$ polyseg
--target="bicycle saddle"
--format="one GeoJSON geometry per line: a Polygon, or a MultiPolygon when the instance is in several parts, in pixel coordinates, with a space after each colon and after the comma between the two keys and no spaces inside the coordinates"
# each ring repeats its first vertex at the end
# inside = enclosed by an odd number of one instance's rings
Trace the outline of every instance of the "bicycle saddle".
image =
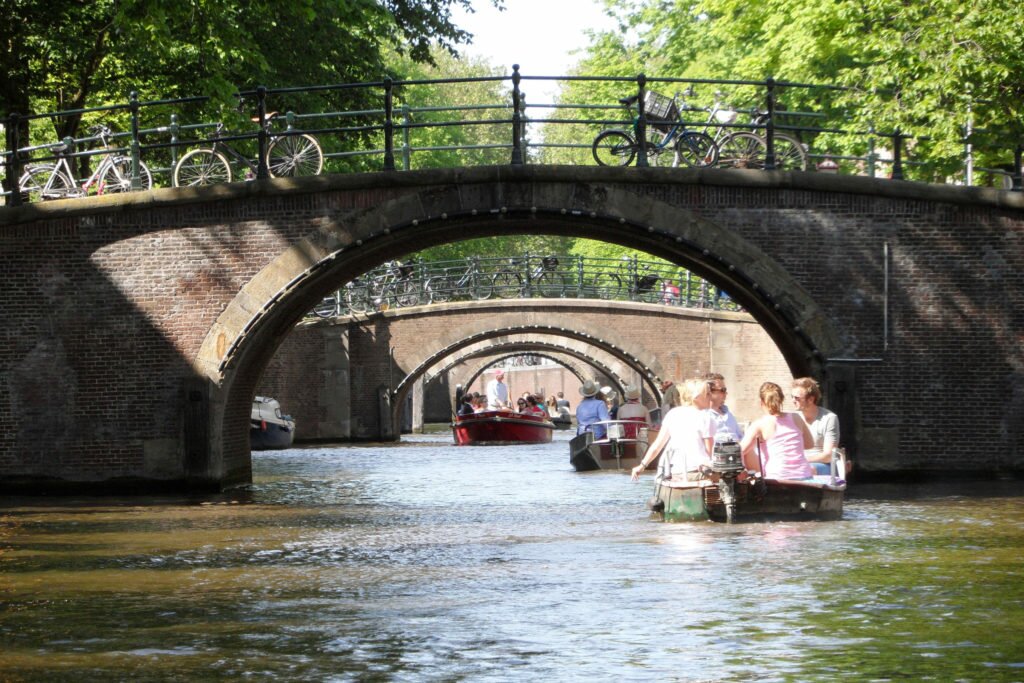
{"type": "MultiPolygon", "coordinates": [[[[268,111],[265,116],[267,121],[271,120],[278,116],[279,112],[275,111],[268,111]]],[[[250,118],[252,122],[257,123],[260,121],[259,116],[254,116],[250,118]]]]}

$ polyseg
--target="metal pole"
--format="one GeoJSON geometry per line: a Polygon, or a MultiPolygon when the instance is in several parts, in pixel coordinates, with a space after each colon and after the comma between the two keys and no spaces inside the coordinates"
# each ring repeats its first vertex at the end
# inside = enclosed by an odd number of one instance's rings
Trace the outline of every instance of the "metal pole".
{"type": "Polygon", "coordinates": [[[893,166],[891,176],[892,179],[903,180],[902,157],[902,145],[903,137],[898,128],[892,137],[894,149],[893,152],[893,166]]]}
{"type": "Polygon", "coordinates": [[[767,117],[765,135],[766,148],[765,167],[766,170],[775,170],[776,166],[776,162],[774,144],[774,125],[775,103],[775,80],[770,77],[766,79],[766,95],[767,117]]]}
{"type": "Polygon", "coordinates": [[[131,159],[130,180],[131,190],[136,191],[142,189],[142,185],[140,175],[140,153],[139,130],[139,104],[137,91],[131,91],[130,96],[131,128],[131,134],[130,153],[131,159]]]}
{"type": "Polygon", "coordinates": [[[513,146],[511,158],[511,165],[523,165],[523,157],[521,141],[521,127],[522,125],[520,107],[521,96],[520,87],[521,77],[518,64],[513,64],[513,70],[512,81],[513,85],[512,102],[513,109],[512,130],[512,136],[513,146]]]}
{"type": "Polygon", "coordinates": [[[1014,162],[1014,168],[1012,178],[1012,191],[1022,191],[1022,152],[1024,152],[1024,145],[1018,144],[1015,149],[1014,162]]]}
{"type": "Polygon", "coordinates": [[[406,104],[402,104],[403,128],[402,132],[403,140],[402,154],[403,160],[403,169],[407,171],[411,169],[411,159],[410,130],[409,125],[411,122],[410,107],[406,104]]]}
{"type": "Polygon", "coordinates": [[[648,167],[646,132],[645,94],[646,78],[645,74],[642,73],[637,76],[638,92],[638,99],[637,103],[638,109],[637,136],[638,152],[637,167],[648,167]]]}
{"type": "Polygon", "coordinates": [[[390,77],[384,78],[384,111],[385,115],[384,128],[384,161],[383,163],[385,171],[396,171],[393,144],[393,81],[390,77]]]}
{"type": "Polygon", "coordinates": [[[269,171],[267,162],[268,134],[266,128],[267,123],[266,118],[266,87],[261,85],[257,87],[257,105],[259,129],[258,134],[258,152],[257,179],[265,179],[269,177],[269,171]]]}
{"type": "Polygon", "coordinates": [[[9,155],[6,169],[7,183],[9,192],[5,202],[7,206],[19,206],[22,202],[21,191],[19,183],[21,174],[21,162],[18,152],[20,133],[20,116],[16,113],[10,113],[7,120],[6,135],[6,145],[9,155]]]}

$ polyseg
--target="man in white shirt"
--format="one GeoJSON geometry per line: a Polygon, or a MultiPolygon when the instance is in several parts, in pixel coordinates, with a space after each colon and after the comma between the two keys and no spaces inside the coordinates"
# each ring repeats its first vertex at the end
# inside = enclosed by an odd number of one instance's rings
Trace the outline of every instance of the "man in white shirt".
{"type": "Polygon", "coordinates": [[[710,373],[704,376],[709,384],[710,390],[711,406],[708,410],[715,422],[715,443],[721,443],[729,441],[740,442],[743,434],[735,417],[725,404],[728,392],[723,375],[716,373],[710,373]]]}
{"type": "Polygon", "coordinates": [[[494,379],[490,380],[486,386],[487,406],[489,410],[497,410],[505,408],[510,408],[508,387],[503,381],[505,374],[503,370],[499,368],[495,373],[494,379]]]}

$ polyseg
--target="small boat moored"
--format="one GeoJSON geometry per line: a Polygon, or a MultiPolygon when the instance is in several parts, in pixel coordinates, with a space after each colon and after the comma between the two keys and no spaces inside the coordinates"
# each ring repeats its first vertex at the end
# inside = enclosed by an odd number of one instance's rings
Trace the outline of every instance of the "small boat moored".
{"type": "Polygon", "coordinates": [[[600,470],[630,470],[640,462],[647,450],[649,443],[657,437],[659,431],[645,423],[632,420],[612,420],[595,423],[606,426],[606,437],[595,441],[593,432],[587,430],[570,440],[570,462],[577,472],[600,470]]]}
{"type": "Polygon", "coordinates": [[[272,398],[257,396],[252,402],[250,432],[250,445],[252,450],[264,450],[289,448],[294,441],[295,421],[291,416],[282,414],[278,401],[272,398]]]}
{"type": "Polygon", "coordinates": [[[552,441],[552,435],[555,425],[549,420],[540,416],[522,414],[508,410],[489,410],[462,416],[457,416],[451,426],[456,445],[503,445],[548,443],[552,441]]]}
{"type": "Polygon", "coordinates": [[[731,522],[786,518],[798,520],[805,519],[833,520],[842,518],[846,470],[845,455],[837,449],[838,457],[833,458],[832,473],[798,481],[765,479],[758,477],[737,481],[736,477],[742,470],[737,444],[735,451],[721,456],[717,448],[713,460],[712,470],[720,475],[718,483],[709,480],[691,481],[664,480],[657,475],[654,495],[647,506],[664,521],[671,522],[705,520],[731,522]],[[728,457],[732,462],[724,462],[728,457]]]}

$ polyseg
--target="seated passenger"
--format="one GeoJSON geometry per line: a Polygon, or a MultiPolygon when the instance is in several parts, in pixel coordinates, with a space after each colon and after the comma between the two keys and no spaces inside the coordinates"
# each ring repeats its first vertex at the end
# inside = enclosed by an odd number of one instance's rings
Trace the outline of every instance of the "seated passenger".
{"type": "Polygon", "coordinates": [[[599,392],[599,386],[591,380],[587,380],[580,388],[580,392],[583,397],[576,410],[577,428],[577,434],[581,434],[587,431],[593,432],[595,440],[602,440],[607,436],[606,424],[594,424],[611,420],[605,400],[596,397],[599,392]]]}
{"type": "Polygon", "coordinates": [[[472,394],[467,393],[462,396],[460,404],[457,411],[457,415],[460,416],[470,415],[475,412],[474,403],[474,398],[472,394]]]}
{"type": "Polygon", "coordinates": [[[813,478],[813,471],[804,454],[804,450],[813,444],[813,439],[806,425],[797,413],[781,413],[784,398],[781,386],[771,382],[764,382],[759,391],[761,407],[765,415],[752,423],[740,443],[744,465],[750,472],[763,472],[766,479],[800,480],[813,478]]]}
{"type": "Polygon", "coordinates": [[[715,442],[720,443],[732,441],[737,443],[741,441],[743,433],[734,415],[724,403],[728,392],[723,375],[719,373],[707,373],[704,378],[711,384],[711,406],[708,410],[716,424],[715,442]]]}
{"type": "Polygon", "coordinates": [[[544,418],[548,417],[547,413],[542,406],[541,408],[540,402],[536,396],[531,394],[526,397],[526,408],[520,412],[526,414],[544,418]]]}
{"type": "Polygon", "coordinates": [[[838,416],[833,412],[818,405],[822,399],[819,385],[813,378],[804,377],[792,380],[791,396],[797,409],[808,426],[814,442],[812,447],[805,451],[805,455],[817,474],[829,475],[831,471],[831,463],[834,450],[838,447],[840,438],[838,416]]]}
{"type": "Polygon", "coordinates": [[[623,425],[623,438],[635,439],[641,427],[646,426],[651,422],[648,409],[640,403],[641,392],[639,386],[626,386],[624,391],[625,403],[620,406],[617,413],[617,419],[637,423],[623,425]]]}
{"type": "Polygon", "coordinates": [[[679,395],[680,404],[669,411],[662,422],[658,436],[649,446],[641,461],[631,472],[632,479],[636,480],[642,471],[660,457],[659,476],[669,480],[684,481],[717,480],[718,475],[710,472],[712,450],[714,445],[714,423],[707,410],[710,405],[710,387],[708,381],[691,379],[682,384],[679,395]]]}

